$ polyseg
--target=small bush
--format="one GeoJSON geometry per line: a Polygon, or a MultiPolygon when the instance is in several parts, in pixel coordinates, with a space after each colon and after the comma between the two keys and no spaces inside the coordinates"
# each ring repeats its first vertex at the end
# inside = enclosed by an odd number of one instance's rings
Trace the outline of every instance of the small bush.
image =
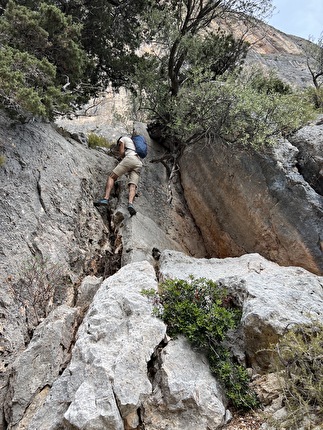
{"type": "Polygon", "coordinates": [[[276,348],[279,358],[278,369],[282,374],[284,383],[282,388],[283,392],[284,400],[288,413],[288,418],[284,420],[283,425],[290,429],[298,430],[303,424],[305,420],[308,424],[308,428],[314,428],[317,423],[323,421],[323,324],[314,320],[312,325],[303,324],[296,326],[285,334],[279,342],[276,348]]]}
{"type": "Polygon", "coordinates": [[[316,109],[322,112],[323,110],[323,87],[319,87],[321,88],[308,88],[306,92],[306,96],[308,97],[309,102],[313,104],[316,109]]]}
{"type": "Polygon", "coordinates": [[[62,285],[64,278],[63,270],[56,264],[44,259],[33,257],[23,262],[19,270],[16,279],[8,279],[9,284],[15,301],[20,308],[26,322],[28,334],[31,338],[34,329],[49,313],[53,304],[53,300],[56,290],[62,285]]]}
{"type": "Polygon", "coordinates": [[[167,326],[167,331],[170,336],[175,337],[180,334],[186,336],[193,346],[205,353],[208,358],[211,372],[222,382],[228,398],[234,408],[246,410],[258,406],[256,395],[249,388],[249,379],[245,368],[236,361],[228,349],[224,345],[229,330],[237,326],[241,317],[241,311],[234,305],[232,297],[228,296],[225,290],[218,287],[213,281],[204,279],[195,279],[191,277],[189,281],[179,280],[168,280],[161,284],[159,293],[146,291],[143,292],[154,299],[154,314],[163,320],[167,326]]]}
{"type": "Polygon", "coordinates": [[[4,155],[0,155],[0,167],[5,164],[6,160],[6,157],[4,155]]]}
{"type": "Polygon", "coordinates": [[[90,148],[98,147],[105,147],[109,148],[111,145],[111,144],[105,137],[96,135],[95,133],[92,133],[88,135],[88,144],[90,148]]]}

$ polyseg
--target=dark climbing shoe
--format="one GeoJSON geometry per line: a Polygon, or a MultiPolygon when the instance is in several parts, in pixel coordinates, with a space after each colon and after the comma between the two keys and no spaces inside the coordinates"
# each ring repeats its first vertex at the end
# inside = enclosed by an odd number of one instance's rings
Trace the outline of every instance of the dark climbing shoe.
{"type": "Polygon", "coordinates": [[[94,206],[98,207],[99,206],[107,206],[109,204],[109,200],[104,198],[103,198],[99,200],[94,202],[94,206]]]}
{"type": "Polygon", "coordinates": [[[136,211],[132,204],[128,204],[128,210],[131,216],[136,215],[136,211]]]}

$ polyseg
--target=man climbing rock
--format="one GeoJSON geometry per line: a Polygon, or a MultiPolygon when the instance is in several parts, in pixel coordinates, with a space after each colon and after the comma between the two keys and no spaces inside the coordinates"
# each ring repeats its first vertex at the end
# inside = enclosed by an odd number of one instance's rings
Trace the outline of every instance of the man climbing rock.
{"type": "Polygon", "coordinates": [[[142,162],[136,151],[136,149],[133,140],[129,137],[125,136],[121,136],[117,142],[119,154],[122,159],[118,165],[113,170],[110,174],[107,179],[104,198],[94,202],[94,206],[107,206],[109,203],[110,194],[116,180],[123,175],[127,173],[129,177],[128,185],[129,187],[128,210],[131,216],[135,215],[136,211],[133,205],[134,200],[142,166],[142,162]]]}

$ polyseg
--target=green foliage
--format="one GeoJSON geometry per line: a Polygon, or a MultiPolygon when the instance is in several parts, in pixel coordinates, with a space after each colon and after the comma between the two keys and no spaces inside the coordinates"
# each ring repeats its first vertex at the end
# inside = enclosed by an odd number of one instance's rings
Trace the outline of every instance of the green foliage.
{"type": "Polygon", "coordinates": [[[305,91],[305,95],[310,103],[312,103],[316,109],[320,112],[322,112],[323,110],[323,87],[315,87],[313,88],[309,88],[305,91]]]}
{"type": "Polygon", "coordinates": [[[284,335],[277,345],[276,349],[279,358],[278,369],[284,381],[283,388],[284,403],[289,413],[288,418],[284,418],[283,427],[296,430],[302,427],[305,419],[309,428],[314,428],[318,423],[322,423],[323,415],[323,323],[314,320],[311,324],[303,324],[295,326],[284,335]]]}
{"type": "Polygon", "coordinates": [[[234,329],[240,321],[241,311],[234,305],[233,300],[224,289],[219,288],[213,281],[204,279],[195,279],[191,277],[188,281],[178,280],[167,280],[160,285],[160,292],[144,291],[143,293],[152,298],[154,303],[154,314],[162,319],[167,326],[167,331],[170,336],[184,335],[194,347],[203,351],[208,357],[211,371],[223,384],[228,398],[233,406],[239,409],[248,409],[257,406],[257,400],[255,395],[249,388],[249,379],[245,368],[234,360],[233,356],[224,345],[229,330],[234,329]]]}
{"type": "Polygon", "coordinates": [[[0,167],[4,165],[6,161],[6,157],[4,155],[0,155],[0,167]]]}
{"type": "Polygon", "coordinates": [[[55,76],[55,69],[53,65],[49,63],[47,59],[40,60],[29,54],[7,46],[0,49],[0,88],[1,100],[0,105],[14,116],[21,118],[27,118],[31,113],[33,116],[52,117],[55,109],[63,109],[68,107],[69,100],[69,96],[61,92],[54,84],[55,76]]]}
{"type": "MultiPolygon", "coordinates": [[[[79,40],[90,61],[87,65],[81,85],[77,89],[78,94],[83,94],[84,98],[92,95],[96,95],[98,91],[105,90],[111,83],[114,87],[131,86],[130,78],[137,60],[136,50],[140,45],[142,38],[141,24],[142,20],[142,10],[148,6],[146,0],[135,0],[137,2],[113,0],[71,0],[67,1],[43,0],[43,3],[53,7],[57,7],[67,19],[72,20],[74,25],[80,26],[80,36],[79,40]]],[[[39,2],[35,0],[16,0],[16,3],[25,6],[34,11],[39,11],[39,2]]],[[[69,60],[68,50],[58,50],[57,54],[62,55],[66,54],[65,58],[69,60]]],[[[76,64],[72,57],[70,63],[72,73],[76,64]]],[[[54,18],[52,27],[55,31],[56,21],[54,18]]],[[[7,0],[0,0],[0,4],[6,4],[7,0]]],[[[55,35],[59,36],[59,24],[55,35]]],[[[68,38],[65,42],[68,46],[68,38]]],[[[68,62],[63,66],[69,66],[68,62]]]]}
{"type": "Polygon", "coordinates": [[[196,67],[179,91],[176,98],[170,96],[164,91],[165,87],[161,84],[153,89],[153,95],[151,99],[154,104],[154,112],[164,110],[158,121],[164,125],[164,133],[170,138],[175,136],[176,140],[186,145],[206,138],[212,140],[213,137],[221,137],[229,142],[258,147],[274,143],[277,137],[286,137],[314,117],[314,108],[302,92],[294,92],[277,78],[273,76],[267,77],[259,74],[243,75],[239,76],[232,74],[213,79],[211,74],[207,75],[202,69],[196,67]]]}
{"type": "Polygon", "coordinates": [[[230,141],[237,141],[243,144],[248,144],[257,147],[275,143],[277,137],[286,137],[313,118],[315,114],[313,106],[308,101],[302,92],[294,92],[287,86],[279,82],[278,78],[272,76],[259,78],[259,74],[247,79],[242,75],[239,80],[235,80],[230,77],[223,86],[226,92],[224,96],[226,103],[225,116],[222,121],[219,135],[230,141]]]}
{"type": "Polygon", "coordinates": [[[0,42],[2,46],[0,52],[0,80],[1,106],[19,118],[27,118],[31,115],[52,119],[57,112],[65,112],[71,109],[71,103],[83,99],[74,94],[61,92],[62,85],[65,84],[68,76],[70,80],[70,89],[75,88],[80,82],[87,64],[86,57],[78,42],[81,27],[72,23],[71,19],[66,17],[56,7],[40,3],[38,11],[33,11],[23,6],[18,6],[10,0],[4,13],[0,18],[0,42]]]}
{"type": "Polygon", "coordinates": [[[278,94],[285,95],[292,94],[292,89],[289,84],[285,83],[280,79],[279,79],[274,71],[269,71],[265,74],[262,70],[253,67],[250,72],[251,77],[249,78],[252,89],[253,88],[259,93],[268,95],[273,94],[278,94]]]}
{"type": "Polygon", "coordinates": [[[93,133],[92,133],[88,135],[88,143],[89,147],[93,148],[98,146],[101,147],[105,147],[109,148],[111,145],[111,143],[106,138],[102,136],[98,136],[97,134],[93,133]]]}

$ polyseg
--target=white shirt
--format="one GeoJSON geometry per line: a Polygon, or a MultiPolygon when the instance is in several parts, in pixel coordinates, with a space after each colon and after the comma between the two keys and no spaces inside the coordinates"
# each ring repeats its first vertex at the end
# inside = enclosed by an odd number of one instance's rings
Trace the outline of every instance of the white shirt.
{"type": "Polygon", "coordinates": [[[135,146],[131,138],[126,136],[122,136],[120,140],[125,146],[125,156],[132,155],[138,154],[136,152],[135,146]]]}

